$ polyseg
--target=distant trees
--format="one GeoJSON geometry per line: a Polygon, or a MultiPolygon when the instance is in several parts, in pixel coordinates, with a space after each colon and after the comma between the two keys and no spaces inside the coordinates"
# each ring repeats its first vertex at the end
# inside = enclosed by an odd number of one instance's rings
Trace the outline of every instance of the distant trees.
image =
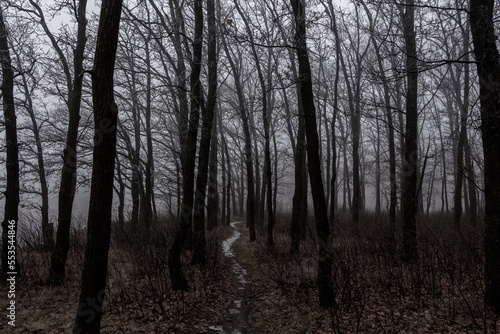
{"type": "Polygon", "coordinates": [[[222,36],[221,42],[222,44],[234,78],[235,89],[237,94],[239,114],[242,122],[244,138],[244,150],[247,182],[246,213],[247,222],[250,232],[250,241],[256,240],[255,224],[256,214],[255,191],[253,157],[252,142],[249,121],[249,114],[247,108],[247,104],[243,88],[240,70],[242,68],[236,62],[232,53],[228,46],[225,36],[222,36]]]}
{"type": "Polygon", "coordinates": [[[114,88],[113,79],[115,68],[115,62],[122,5],[122,0],[103,0],[101,10],[92,78],[92,91],[94,114],[94,146],[91,189],[87,230],[87,238],[82,276],[82,282],[77,313],[73,333],[99,333],[105,292],[108,261],[108,254],[111,230],[111,219],[116,148],[116,138],[118,114],[118,108],[114,98],[114,88]]]}

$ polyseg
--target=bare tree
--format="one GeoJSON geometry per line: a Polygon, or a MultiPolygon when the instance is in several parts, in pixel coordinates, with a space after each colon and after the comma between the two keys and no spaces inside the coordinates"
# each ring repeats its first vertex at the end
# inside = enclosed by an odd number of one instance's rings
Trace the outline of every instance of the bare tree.
{"type": "Polygon", "coordinates": [[[206,262],[205,251],[206,246],[205,235],[205,203],[207,184],[211,177],[208,173],[210,156],[209,154],[212,140],[212,129],[217,99],[217,64],[217,30],[214,0],[207,0],[208,50],[208,91],[206,108],[202,108],[202,127],[198,165],[198,171],[196,183],[195,202],[193,219],[194,225],[194,250],[192,260],[193,264],[199,263],[203,264],[206,262]]]}
{"type": "MultiPolygon", "coordinates": [[[[247,106],[244,94],[239,70],[228,47],[225,36],[222,33],[221,40],[224,49],[234,77],[236,91],[238,96],[239,107],[239,111],[242,122],[245,141],[245,160],[247,176],[247,206],[246,210],[247,216],[247,222],[250,232],[250,241],[254,241],[256,239],[255,230],[255,197],[254,178],[252,152],[252,144],[248,116],[247,106]]],[[[235,204],[234,199],[232,204],[235,204]]]]}
{"type": "Polygon", "coordinates": [[[202,0],[195,0],[193,5],[195,16],[195,24],[193,44],[193,55],[190,80],[191,93],[190,98],[191,106],[186,144],[186,151],[183,159],[184,163],[183,176],[183,192],[179,222],[179,227],[169,253],[168,262],[172,286],[173,290],[183,290],[187,288],[188,284],[182,272],[180,255],[189,230],[191,230],[193,215],[195,177],[195,164],[197,145],[197,138],[200,114],[203,104],[203,97],[200,79],[202,51],[203,25],[203,15],[202,0]]]}
{"type": "MultiPolygon", "coordinates": [[[[39,179],[40,185],[40,189],[39,193],[42,201],[40,208],[41,214],[41,220],[42,242],[44,249],[48,250],[52,250],[54,246],[54,234],[53,225],[49,220],[49,191],[42,139],[40,134],[41,126],[37,117],[34,103],[32,95],[38,83],[36,78],[35,82],[30,81],[29,76],[33,77],[33,73],[27,73],[23,68],[23,58],[27,56],[21,54],[20,50],[12,49],[16,59],[17,67],[21,69],[20,78],[20,86],[24,93],[22,105],[28,114],[31,122],[31,129],[35,143],[36,149],[36,156],[37,164],[36,173],[39,179]]],[[[31,67],[34,67],[35,59],[30,59],[31,67]]]]}
{"type": "Polygon", "coordinates": [[[96,49],[92,74],[92,88],[95,134],[89,213],[87,227],[87,238],[82,276],[82,282],[77,313],[73,333],[99,333],[102,314],[102,307],[105,293],[111,225],[111,218],[116,147],[116,134],[118,115],[118,108],[114,98],[113,85],[113,80],[119,28],[122,5],[122,0],[103,0],[101,7],[96,49]]]}
{"type": "Polygon", "coordinates": [[[73,65],[73,75],[71,74],[70,65],[67,60],[56,39],[49,29],[45,20],[42,10],[38,4],[32,0],[30,2],[36,10],[38,16],[43,29],[51,41],[53,47],[56,51],[63,66],[64,71],[67,83],[67,100],[69,115],[69,123],[66,141],[66,146],[63,152],[63,166],[59,191],[58,214],[58,225],[55,246],[51,258],[51,263],[49,275],[49,283],[56,285],[64,283],[66,262],[69,250],[69,240],[72,215],[72,209],[76,186],[77,146],[82,90],[84,73],[83,64],[86,41],[87,41],[86,30],[87,23],[86,14],[86,10],[87,0],[80,0],[78,3],[78,8],[75,13],[78,23],[77,40],[74,54],[73,65]]]}
{"type": "Polygon", "coordinates": [[[305,8],[302,0],[291,0],[295,22],[295,38],[299,68],[299,82],[301,90],[302,102],[304,112],[307,141],[307,152],[309,163],[309,174],[315,214],[317,236],[319,245],[317,282],[318,286],[319,296],[321,306],[326,307],[332,307],[334,304],[334,298],[332,282],[332,244],[326,203],[321,174],[321,163],[319,157],[319,149],[318,136],[316,122],[316,115],[311,77],[311,71],[306,40],[306,25],[305,8]]]}
{"type": "Polygon", "coordinates": [[[418,90],[418,74],[416,44],[415,21],[415,0],[406,0],[400,9],[401,13],[404,39],[405,41],[406,65],[407,88],[406,101],[405,146],[404,150],[403,171],[403,193],[402,200],[403,222],[403,258],[406,260],[414,260],[418,257],[416,219],[418,199],[417,194],[418,145],[418,107],[417,102],[418,90]]]}

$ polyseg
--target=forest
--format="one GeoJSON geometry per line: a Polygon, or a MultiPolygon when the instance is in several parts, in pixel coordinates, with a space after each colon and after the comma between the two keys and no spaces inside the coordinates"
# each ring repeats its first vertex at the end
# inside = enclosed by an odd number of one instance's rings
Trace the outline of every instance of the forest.
{"type": "Polygon", "coordinates": [[[1,64],[0,171],[2,223],[0,283],[1,333],[500,333],[500,2],[493,0],[164,0],[0,0],[0,60],[1,64]]]}

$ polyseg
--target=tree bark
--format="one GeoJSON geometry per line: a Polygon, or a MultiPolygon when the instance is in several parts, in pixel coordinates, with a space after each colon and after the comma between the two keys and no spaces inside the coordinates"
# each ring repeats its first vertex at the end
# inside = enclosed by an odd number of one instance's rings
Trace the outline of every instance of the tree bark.
{"type": "Polygon", "coordinates": [[[151,123],[151,110],[152,106],[151,99],[151,88],[152,80],[149,41],[147,41],[145,47],[146,57],[145,55],[146,67],[146,97],[145,120],[146,143],[147,147],[146,155],[147,155],[145,167],[145,176],[144,195],[141,207],[142,216],[141,225],[144,226],[146,234],[149,235],[150,227],[153,221],[153,212],[152,208],[153,188],[154,183],[153,176],[154,161],[153,156],[154,155],[152,142],[151,123]]]}
{"type": "MultiPolygon", "coordinates": [[[[466,174],[464,163],[464,152],[467,136],[467,122],[469,107],[470,81],[469,64],[463,64],[464,75],[463,88],[464,92],[463,99],[461,98],[460,87],[456,87],[456,92],[458,103],[460,108],[459,137],[456,154],[457,154],[456,175],[456,180],[454,198],[454,226],[456,231],[460,231],[461,227],[462,207],[462,192],[464,175],[466,174]]],[[[463,49],[464,61],[468,61],[469,43],[469,32],[464,30],[462,26],[462,31],[464,50],[463,49]]]]}
{"type": "Polygon", "coordinates": [[[70,229],[72,217],[72,210],[76,184],[77,152],[77,146],[80,112],[81,99],[84,73],[83,64],[86,41],[86,27],[87,23],[86,14],[86,10],[87,0],[80,0],[78,6],[77,19],[78,25],[77,40],[73,63],[74,68],[72,84],[71,81],[69,71],[66,60],[59,48],[55,39],[52,43],[58,52],[63,63],[68,81],[68,96],[69,124],[67,133],[66,146],[63,152],[63,166],[60,184],[58,208],[58,225],[54,250],[51,257],[51,265],[49,273],[49,283],[55,285],[60,285],[64,282],[65,276],[65,269],[69,248],[70,229]]]}
{"type": "MultiPolygon", "coordinates": [[[[205,202],[207,185],[209,176],[208,174],[213,121],[217,100],[217,51],[215,7],[214,0],[207,0],[208,50],[208,91],[206,108],[203,108],[202,125],[198,165],[198,173],[196,183],[195,203],[193,220],[194,226],[194,250],[192,260],[192,264],[206,264],[205,215],[205,202]]],[[[204,19],[198,16],[195,19],[204,19]]]]}
{"type": "Polygon", "coordinates": [[[193,6],[195,17],[195,23],[193,45],[193,56],[190,79],[191,95],[190,99],[191,105],[188,134],[184,159],[180,160],[184,161],[183,178],[183,194],[181,206],[181,211],[179,219],[179,227],[169,253],[168,262],[171,282],[173,290],[184,290],[188,288],[188,283],[182,272],[181,259],[181,252],[188,233],[192,226],[195,178],[195,165],[199,117],[203,102],[203,97],[200,79],[202,50],[203,24],[203,15],[202,0],[195,0],[193,6]]]}
{"type": "Polygon", "coordinates": [[[405,42],[406,58],[407,91],[406,98],[406,116],[403,169],[403,193],[402,200],[403,222],[403,259],[406,261],[411,261],[418,258],[416,219],[418,202],[417,187],[418,149],[418,116],[417,93],[418,73],[416,47],[416,36],[414,24],[415,8],[415,0],[406,0],[402,13],[403,30],[405,42]]]}
{"type": "Polygon", "coordinates": [[[11,273],[17,274],[17,260],[16,256],[17,244],[18,213],[19,197],[19,160],[17,134],[17,119],[15,111],[14,96],[14,74],[9,50],[8,33],[4,20],[3,12],[4,8],[0,8],[0,59],[2,70],[2,80],[0,88],[3,99],[3,110],[5,126],[6,156],[6,173],[7,181],[5,195],[5,204],[4,219],[2,223],[2,248],[1,255],[2,265],[0,277],[2,278],[2,284],[6,283],[6,278],[11,276],[11,273]]]}
{"type": "Polygon", "coordinates": [[[492,307],[496,314],[500,314],[500,191],[500,174],[497,169],[500,164],[500,69],[500,56],[497,48],[493,17],[495,0],[470,0],[470,23],[479,79],[480,91],[479,96],[481,104],[481,124],[484,158],[485,229],[484,243],[485,257],[485,302],[492,307]]]}
{"type": "MultiPolygon", "coordinates": [[[[210,230],[214,229],[218,225],[219,205],[218,174],[218,145],[217,123],[215,120],[212,124],[212,135],[210,151],[209,166],[208,194],[207,205],[207,229],[210,230]]],[[[225,166],[222,172],[223,180],[222,185],[224,185],[225,175],[225,166]]],[[[213,118],[217,119],[216,114],[213,118]]],[[[223,158],[221,152],[221,156],[223,160],[223,158]]]]}
{"type": "Polygon", "coordinates": [[[99,333],[102,314],[102,306],[105,293],[110,237],[116,143],[116,134],[118,114],[118,109],[114,99],[113,84],[113,78],[121,11],[122,7],[122,0],[103,0],[97,37],[97,41],[92,78],[92,89],[95,131],[91,189],[87,229],[87,239],[78,309],[73,331],[75,333],[99,333]]]}
{"type": "Polygon", "coordinates": [[[309,175],[315,213],[316,229],[319,247],[318,260],[318,273],[317,280],[319,295],[319,299],[321,307],[332,307],[334,304],[334,298],[332,282],[332,244],[326,204],[321,174],[321,162],[319,158],[319,144],[316,123],[316,113],[314,103],[314,99],[311,76],[311,70],[306,40],[306,30],[305,9],[302,0],[291,0],[295,21],[295,40],[299,65],[300,85],[304,112],[307,143],[307,152],[309,164],[309,175]]]}

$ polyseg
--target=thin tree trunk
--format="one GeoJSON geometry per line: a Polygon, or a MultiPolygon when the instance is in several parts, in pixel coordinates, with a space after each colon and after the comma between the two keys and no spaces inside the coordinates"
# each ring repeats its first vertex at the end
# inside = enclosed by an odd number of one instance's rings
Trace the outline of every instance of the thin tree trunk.
{"type": "Polygon", "coordinates": [[[477,225],[477,206],[476,183],[476,179],[474,169],[473,161],[472,161],[470,144],[466,135],[465,146],[465,161],[467,168],[466,167],[468,181],[469,199],[470,204],[469,217],[469,222],[471,226],[476,227],[477,225]]]}
{"type": "MultiPolygon", "coordinates": [[[[41,216],[42,242],[44,250],[53,250],[54,244],[54,232],[53,225],[49,220],[49,194],[45,166],[43,150],[39,126],[35,114],[34,106],[25,72],[21,74],[22,81],[22,86],[24,90],[26,99],[26,107],[32,123],[32,129],[36,147],[38,169],[37,173],[39,177],[42,204],[41,207],[41,216]]],[[[14,49],[13,51],[16,56],[19,69],[22,65],[22,61],[18,53],[14,49]]]]}
{"type": "MultiPolygon", "coordinates": [[[[58,212],[58,225],[54,250],[51,257],[51,264],[49,274],[49,283],[55,285],[60,285],[64,283],[66,262],[69,250],[70,229],[72,216],[72,209],[76,186],[77,150],[78,131],[79,127],[81,99],[84,73],[83,64],[86,41],[86,27],[87,23],[86,14],[86,10],[87,0],[80,0],[78,5],[77,16],[78,27],[76,47],[74,54],[74,77],[71,84],[69,69],[67,69],[68,85],[68,98],[69,120],[66,142],[66,146],[63,152],[63,167],[62,171],[59,191],[58,212]]],[[[67,64],[65,59],[61,51],[60,56],[62,62],[67,64]]],[[[51,44],[58,49],[56,40],[51,44]]]]}
{"type": "Polygon", "coordinates": [[[314,99],[311,76],[311,70],[306,41],[306,26],[305,9],[301,0],[291,0],[295,21],[295,38],[299,67],[300,83],[305,122],[307,142],[307,152],[309,163],[309,176],[311,183],[311,190],[315,212],[316,228],[319,247],[318,260],[318,273],[317,280],[320,304],[323,307],[332,307],[334,303],[334,298],[332,282],[332,244],[329,224],[321,174],[321,162],[319,158],[319,147],[318,134],[316,124],[316,113],[314,105],[314,99]]]}
{"type": "Polygon", "coordinates": [[[213,121],[217,100],[217,63],[216,24],[214,0],[207,0],[208,48],[208,87],[207,104],[203,111],[202,127],[198,165],[198,173],[196,183],[195,202],[193,219],[194,225],[194,250],[191,262],[193,264],[206,264],[206,258],[205,219],[205,199],[209,175],[208,174],[213,121]]]}
{"type": "MultiPolygon", "coordinates": [[[[464,153],[465,143],[467,136],[467,122],[469,105],[470,83],[469,65],[464,63],[464,76],[463,87],[464,91],[463,100],[459,101],[460,111],[460,118],[459,139],[457,149],[457,156],[456,160],[457,162],[455,191],[454,198],[454,226],[456,231],[460,231],[461,226],[462,206],[462,192],[463,178],[465,174],[464,161],[464,153]]],[[[468,30],[462,33],[464,39],[463,43],[464,47],[463,53],[466,57],[465,61],[468,61],[469,43],[469,35],[468,30]]],[[[456,87],[457,93],[457,98],[460,99],[460,87],[456,87]]]]}
{"type": "Polygon", "coordinates": [[[144,226],[147,234],[149,235],[149,230],[153,220],[153,211],[151,206],[153,194],[153,166],[154,162],[153,155],[154,155],[152,142],[151,123],[151,111],[152,105],[151,98],[151,86],[152,82],[151,65],[149,42],[146,42],[145,50],[146,54],[146,95],[145,124],[146,128],[147,158],[145,168],[145,188],[143,204],[141,209],[143,218],[141,222],[144,226]]]}
{"type": "MultiPolygon", "coordinates": [[[[304,238],[307,212],[307,178],[306,155],[305,123],[300,86],[297,85],[295,91],[296,91],[298,110],[298,127],[295,140],[295,135],[290,121],[291,115],[290,106],[286,90],[282,90],[285,104],[285,108],[288,116],[287,121],[289,135],[294,154],[294,178],[295,184],[292,202],[291,233],[291,253],[298,253],[300,249],[300,240],[304,238]]],[[[298,74],[295,56],[292,50],[288,48],[288,56],[293,77],[298,78],[298,74]]],[[[285,38],[286,34],[281,24],[278,27],[283,38],[285,38]]]]}
{"type": "MultiPolygon", "coordinates": [[[[219,142],[218,144],[217,123],[217,116],[214,115],[214,121],[212,124],[212,135],[210,151],[209,164],[208,196],[207,203],[207,229],[210,230],[214,229],[218,225],[219,203],[218,178],[218,163],[217,159],[218,155],[218,150],[219,142]]],[[[225,176],[225,165],[222,172],[222,186],[224,186],[225,176]]],[[[224,161],[223,155],[221,153],[222,161],[224,161]]],[[[221,215],[224,217],[224,214],[221,215]]],[[[224,197],[223,203],[225,199],[224,197]]]]}
{"type": "Polygon", "coordinates": [[[188,283],[182,272],[181,258],[181,254],[185,240],[192,225],[194,198],[195,174],[195,164],[197,145],[198,124],[203,101],[203,95],[200,81],[202,50],[203,24],[203,15],[202,0],[195,0],[193,6],[195,17],[195,23],[193,45],[193,56],[190,79],[191,95],[191,107],[189,121],[189,127],[187,135],[185,157],[180,161],[184,161],[183,178],[183,194],[177,232],[169,252],[168,261],[170,277],[173,290],[186,290],[188,287],[188,283]]]}

